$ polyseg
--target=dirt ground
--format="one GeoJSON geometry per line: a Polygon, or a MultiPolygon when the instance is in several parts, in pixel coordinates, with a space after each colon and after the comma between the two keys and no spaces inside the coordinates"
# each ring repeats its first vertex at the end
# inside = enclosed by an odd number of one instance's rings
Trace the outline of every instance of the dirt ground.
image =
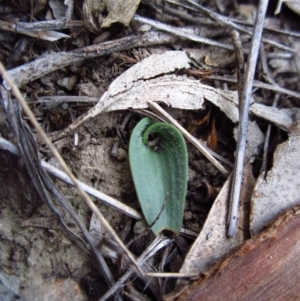
{"type": "MultiPolygon", "coordinates": [[[[83,248],[78,247],[65,231],[60,222],[38,193],[21,157],[2,150],[0,154],[0,280],[28,300],[98,300],[108,289],[105,277],[101,274],[93,257],[83,248]],[[63,298],[59,297],[62,286],[66,291],[63,298]]],[[[74,146],[72,134],[65,138],[59,146],[59,151],[73,173],[79,180],[141,212],[131,176],[128,158],[128,143],[133,128],[144,115],[140,112],[128,110],[104,113],[85,123],[78,129],[79,141],[78,146],[74,146]]],[[[40,97],[57,96],[87,96],[98,100],[108,88],[110,83],[137,61],[151,54],[177,48],[197,48],[197,43],[185,41],[179,44],[131,49],[117,52],[76,63],[50,73],[21,87],[22,92],[38,120],[47,133],[60,131],[95,104],[82,103],[78,100],[68,104],[64,102],[54,105],[39,102],[40,97]]],[[[167,261],[164,272],[178,272],[188,249],[201,229],[213,201],[206,199],[206,190],[201,189],[204,182],[213,187],[217,193],[222,187],[226,179],[201,153],[188,143],[189,166],[187,195],[184,214],[183,227],[195,236],[181,235],[175,239],[171,233],[166,233],[173,241],[169,248],[169,254],[160,252],[152,260],[153,266],[158,269],[162,258],[167,261]]],[[[51,52],[69,51],[94,44],[101,34],[108,33],[110,41],[131,34],[136,34],[136,23],[128,27],[115,23],[111,28],[103,30],[99,33],[92,33],[84,26],[63,30],[72,37],[54,42],[45,41],[0,29],[0,59],[8,71],[51,52]]],[[[218,145],[215,151],[233,163],[236,143],[233,137],[234,124],[217,108],[206,101],[205,110],[189,111],[164,107],[166,111],[197,138],[207,141],[214,123],[217,130],[218,145]],[[208,121],[199,125],[209,115],[208,121]]],[[[154,238],[143,221],[138,221],[94,199],[97,206],[125,244],[131,242],[129,248],[135,256],[140,256],[154,238]]],[[[107,235],[98,222],[92,225],[93,217],[92,212],[75,189],[53,177],[53,181],[74,209],[77,215],[96,241],[95,229],[99,227],[102,234],[107,235]]],[[[0,1],[0,19],[30,22],[29,1],[0,1]]],[[[134,277],[124,285],[122,298],[128,300],[160,300],[161,296],[153,295],[156,291],[141,282],[134,277]]],[[[73,233],[82,238],[82,232],[69,214],[51,194],[51,199],[73,233]]],[[[15,144],[15,139],[4,111],[0,106],[0,136],[15,144]]],[[[43,21],[51,9],[50,2],[36,1],[33,12],[35,20],[43,21]]],[[[119,279],[125,273],[121,268],[122,255],[118,259],[108,258],[107,262],[115,279],[119,279]]],[[[289,73],[278,73],[276,78],[290,89],[299,91],[299,82],[293,80],[289,73]]],[[[59,165],[46,147],[38,141],[41,158],[55,166],[59,165]]],[[[212,68],[217,75],[234,74],[234,64],[212,68]]],[[[201,82],[216,87],[223,87],[223,82],[202,77],[201,82]]],[[[161,288],[166,294],[173,290],[175,281],[169,279],[161,288]]],[[[142,1],[140,13],[146,12],[155,1],[142,1]]],[[[260,166],[261,156],[253,162],[253,174],[257,177],[260,166]]],[[[275,144],[287,137],[279,131],[273,134],[275,144]]],[[[170,24],[191,25],[178,17],[170,20],[170,24]]],[[[270,98],[272,92],[257,92],[257,99],[270,98]]],[[[80,19],[80,1],[75,1],[75,16],[80,19]]],[[[261,130],[265,132],[267,125],[264,120],[258,120],[261,130]]],[[[231,6],[228,2],[224,7],[223,15],[227,15],[231,6]]],[[[261,78],[262,69],[260,65],[256,77],[261,78]]],[[[294,105],[293,99],[289,99],[288,105],[294,105]]]]}
{"type": "MultiPolygon", "coordinates": [[[[35,190],[20,158],[5,152],[2,155],[1,183],[3,183],[1,191],[1,250],[1,266],[3,274],[14,275],[20,282],[20,288],[27,299],[31,300],[37,286],[58,278],[69,278],[79,282],[84,291],[89,295],[88,279],[92,277],[101,279],[87,254],[74,245],[64,233],[60,225],[46,205],[41,200],[35,190]],[[11,166],[18,166],[14,170],[11,166]]],[[[91,121],[80,129],[79,135],[84,138],[76,148],[72,146],[72,136],[69,140],[67,146],[62,149],[63,157],[79,180],[113,197],[130,206],[139,210],[139,206],[131,176],[127,155],[128,141],[124,142],[117,136],[116,125],[120,124],[127,113],[119,112],[104,114],[91,121]],[[113,156],[112,151],[114,145],[118,145],[118,151],[125,155],[120,158],[113,156]]],[[[183,227],[196,233],[200,231],[210,207],[210,203],[201,202],[206,192],[195,190],[196,184],[204,180],[219,189],[224,181],[224,177],[196,151],[189,145],[190,168],[189,173],[189,195],[186,202],[183,227]]],[[[145,236],[132,243],[131,249],[135,255],[140,255],[154,238],[150,235],[144,222],[134,220],[105,205],[101,205],[98,200],[97,205],[105,217],[127,244],[137,235],[144,232],[145,236]]],[[[56,179],[56,183],[76,210],[77,214],[88,228],[92,213],[78,195],[75,188],[71,188],[56,179]]],[[[168,266],[169,271],[178,271],[183,260],[183,256],[179,253],[168,266]]],[[[183,112],[173,110],[173,116],[178,115],[187,118],[189,112],[183,112]]],[[[181,237],[183,244],[187,246],[192,243],[193,239],[181,237]]],[[[133,124],[142,116],[135,114],[131,117],[133,124]]],[[[233,155],[223,146],[223,154],[233,155]]],[[[6,137],[8,132],[4,131],[1,136],[6,137]]],[[[70,221],[70,225],[74,227],[74,223],[70,221]]],[[[191,117],[196,112],[190,112],[191,117]]],[[[100,282],[104,285],[104,278],[100,282]]]]}

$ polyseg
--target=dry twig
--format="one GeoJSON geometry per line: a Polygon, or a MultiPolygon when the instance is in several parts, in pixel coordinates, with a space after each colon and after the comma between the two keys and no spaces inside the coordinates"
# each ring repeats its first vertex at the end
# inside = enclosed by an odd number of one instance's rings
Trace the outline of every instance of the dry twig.
{"type": "MultiPolygon", "coordinates": [[[[82,189],[88,194],[103,203],[137,220],[143,219],[142,215],[138,211],[119,201],[101,192],[78,180],[78,182],[82,189]]],[[[41,159],[41,164],[45,169],[49,173],[64,182],[70,185],[74,186],[73,182],[70,179],[67,174],[41,159]]],[[[13,144],[0,136],[0,149],[6,150],[13,154],[19,155],[19,151],[17,147],[13,144]]],[[[197,237],[197,233],[194,232],[187,229],[181,228],[180,233],[188,237],[194,238],[197,237]]]]}
{"type": "Polygon", "coordinates": [[[246,143],[248,125],[251,96],[254,76],[261,37],[262,36],[263,24],[268,3],[268,0],[262,0],[259,2],[254,31],[251,43],[251,48],[247,63],[247,67],[244,80],[244,85],[242,97],[240,117],[237,148],[236,161],[233,174],[232,187],[230,201],[230,209],[228,221],[228,236],[233,237],[235,233],[236,229],[237,218],[240,195],[242,183],[242,178],[244,162],[246,143]]]}
{"type": "Polygon", "coordinates": [[[144,271],[142,271],[130,252],[123,243],[110,225],[103,216],[96,206],[89,197],[79,185],[78,181],[68,168],[65,162],[59,153],[53,145],[49,139],[46,134],[37,121],[34,115],[30,109],[28,105],[22,96],[17,86],[13,82],[10,77],[5,70],[2,64],[0,64],[0,72],[5,80],[20,103],[25,113],[30,119],[35,128],[50,149],[52,153],[59,163],[62,168],[63,168],[74,184],[78,191],[92,211],[94,212],[97,217],[116,243],[117,243],[137,269],[142,275],[144,271]]]}
{"type": "Polygon", "coordinates": [[[84,60],[102,56],[118,51],[135,48],[136,47],[146,47],[159,44],[173,43],[177,39],[167,34],[156,32],[148,32],[140,36],[132,36],[106,42],[99,44],[93,45],[67,52],[61,52],[43,56],[31,62],[10,70],[9,69],[8,73],[18,87],[24,86],[25,85],[54,71],[79,62],[84,60]]]}

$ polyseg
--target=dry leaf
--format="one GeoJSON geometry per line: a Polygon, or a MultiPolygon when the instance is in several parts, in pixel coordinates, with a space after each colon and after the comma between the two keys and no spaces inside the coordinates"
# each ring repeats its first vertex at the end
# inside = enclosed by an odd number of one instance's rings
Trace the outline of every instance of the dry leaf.
{"type": "Polygon", "coordinates": [[[235,54],[231,51],[221,49],[218,49],[218,52],[214,53],[210,53],[205,56],[204,63],[208,65],[209,66],[220,68],[224,68],[231,64],[235,63],[236,59],[235,58],[235,54]]]}
{"type": "Polygon", "coordinates": [[[257,10],[257,7],[255,5],[249,4],[239,4],[237,8],[238,13],[242,15],[246,20],[246,21],[254,23],[256,14],[257,10]]]}
{"type": "MultiPolygon", "coordinates": [[[[298,71],[300,67],[300,58],[296,55],[293,59],[289,58],[289,59],[280,58],[272,59],[269,62],[270,66],[274,69],[274,73],[273,71],[274,76],[278,74],[287,72],[290,73],[298,73],[298,71]]],[[[294,52],[299,53],[300,49],[300,43],[298,38],[289,37],[290,46],[296,51],[294,52]]]]}
{"type": "Polygon", "coordinates": [[[212,122],[211,129],[210,133],[207,139],[207,146],[214,151],[216,151],[217,150],[218,140],[217,132],[215,122],[215,118],[213,118],[212,122]]]}
{"type": "Polygon", "coordinates": [[[66,5],[64,5],[63,1],[55,0],[50,0],[49,3],[49,7],[51,8],[54,18],[57,20],[61,19],[65,17],[66,9],[67,8],[66,5]]]}
{"type": "Polygon", "coordinates": [[[268,174],[266,178],[264,178],[264,174],[261,174],[258,179],[253,193],[251,203],[250,230],[252,235],[255,235],[261,232],[265,227],[282,213],[300,203],[299,193],[300,181],[299,173],[300,167],[299,153],[300,145],[300,133],[299,128],[295,127],[291,133],[288,141],[278,146],[274,156],[273,165],[272,169],[268,174]]]}
{"type": "MultiPolygon", "coordinates": [[[[55,140],[60,139],[74,130],[84,122],[98,115],[104,111],[124,110],[131,108],[140,109],[147,108],[149,101],[156,102],[162,102],[172,107],[177,108],[193,110],[202,109],[204,100],[205,99],[221,109],[233,123],[237,124],[239,120],[238,101],[238,95],[237,91],[220,90],[200,83],[200,81],[182,76],[170,75],[166,75],[178,70],[189,69],[192,62],[185,52],[181,51],[168,51],[161,54],[154,54],[136,64],[122,74],[115,80],[111,84],[108,89],[102,96],[96,105],[85,114],[81,116],[64,131],[58,135],[51,137],[55,140]]],[[[290,113],[282,110],[278,110],[276,116],[269,116],[269,112],[274,112],[274,109],[263,105],[256,104],[252,104],[250,108],[251,112],[271,121],[283,128],[287,129],[291,119],[290,113]],[[282,118],[285,124],[282,124],[282,118]]]]}
{"type": "Polygon", "coordinates": [[[299,1],[295,0],[278,0],[277,7],[274,13],[275,15],[280,13],[281,12],[281,8],[283,2],[284,3],[292,10],[296,13],[300,15],[300,5],[299,1]]]}
{"type": "Polygon", "coordinates": [[[148,101],[163,102],[176,108],[189,109],[198,109],[202,108],[203,102],[203,96],[199,90],[199,86],[197,81],[180,76],[170,75],[164,75],[181,69],[190,68],[191,62],[185,52],[179,51],[169,51],[162,54],[155,54],[136,64],[121,75],[110,85],[108,90],[101,98],[97,106],[102,107],[107,107],[106,111],[121,110],[132,108],[139,109],[148,107],[148,101]]]}
{"type": "Polygon", "coordinates": [[[162,54],[154,54],[131,67],[112,82],[107,91],[103,95],[94,109],[98,114],[104,111],[122,110],[130,108],[134,108],[139,109],[148,107],[148,101],[163,102],[175,108],[187,109],[194,110],[202,108],[204,98],[216,105],[236,124],[239,119],[239,114],[237,106],[238,102],[238,96],[236,91],[230,91],[220,90],[200,83],[200,81],[182,76],[170,75],[166,75],[177,70],[189,69],[192,62],[184,51],[168,51],[162,54]]]}
{"type": "MultiPolygon", "coordinates": [[[[199,235],[186,256],[180,271],[182,273],[196,272],[200,274],[213,266],[213,265],[227,254],[245,241],[244,224],[245,224],[244,215],[245,208],[250,200],[251,195],[255,182],[252,174],[251,165],[246,162],[243,172],[243,189],[241,192],[241,198],[243,201],[239,208],[239,214],[238,227],[241,231],[236,231],[235,236],[228,240],[227,233],[228,203],[230,194],[231,182],[231,177],[228,178],[222,189],[216,199],[212,207],[201,231],[199,235]]],[[[176,291],[180,291],[188,283],[182,280],[177,283],[176,291]]],[[[246,215],[246,220],[248,219],[246,215]]]]}
{"type": "Polygon", "coordinates": [[[292,126],[294,117],[295,115],[299,114],[300,110],[300,109],[296,108],[288,109],[279,109],[274,107],[268,106],[266,106],[262,104],[255,103],[251,105],[250,110],[253,114],[259,117],[266,119],[280,128],[286,131],[292,126]]]}
{"type": "Polygon", "coordinates": [[[281,215],[271,227],[260,235],[248,241],[235,252],[229,255],[225,260],[220,262],[200,276],[200,279],[189,286],[187,286],[178,294],[172,293],[162,298],[165,300],[189,301],[210,300],[299,300],[300,289],[299,286],[300,276],[299,272],[300,266],[299,256],[300,244],[300,220],[299,215],[300,211],[298,206],[282,216],[281,215]]]}
{"type": "MultiPolygon", "coordinates": [[[[243,172],[243,184],[240,198],[242,201],[239,208],[239,211],[238,230],[233,238],[228,239],[227,234],[228,203],[231,185],[230,186],[231,177],[228,178],[222,189],[214,202],[212,207],[201,231],[186,256],[180,272],[195,272],[202,273],[223,257],[230,251],[244,242],[245,236],[244,228],[250,226],[245,222],[249,219],[247,215],[244,220],[244,215],[248,214],[247,210],[251,197],[255,182],[252,172],[251,160],[257,155],[259,148],[258,146],[264,141],[264,137],[256,123],[257,122],[250,122],[248,128],[245,162],[243,172]]],[[[183,281],[179,281],[177,287],[181,287],[186,283],[183,281]]]]}
{"type": "Polygon", "coordinates": [[[133,17],[140,2],[140,0],[105,0],[106,3],[108,14],[106,18],[105,17],[101,25],[102,28],[110,27],[112,23],[120,22],[126,26],[130,24],[131,20],[133,17]]]}
{"type": "Polygon", "coordinates": [[[229,177],[217,197],[211,209],[202,229],[193,245],[186,256],[180,272],[196,272],[201,273],[208,269],[209,267],[233,248],[239,245],[243,242],[243,237],[241,237],[239,232],[236,233],[235,237],[229,240],[227,238],[227,231],[226,227],[227,223],[228,197],[229,199],[231,177],[229,177]]]}
{"type": "Polygon", "coordinates": [[[141,0],[105,0],[101,1],[95,0],[85,0],[83,6],[83,11],[85,23],[88,28],[93,32],[97,32],[102,28],[110,27],[114,23],[119,22],[127,26],[128,26],[132,19],[141,0]]]}
{"type": "Polygon", "coordinates": [[[300,15],[300,5],[299,0],[297,4],[295,0],[293,1],[289,0],[291,1],[285,1],[286,5],[292,10],[299,15],[300,15]]]}

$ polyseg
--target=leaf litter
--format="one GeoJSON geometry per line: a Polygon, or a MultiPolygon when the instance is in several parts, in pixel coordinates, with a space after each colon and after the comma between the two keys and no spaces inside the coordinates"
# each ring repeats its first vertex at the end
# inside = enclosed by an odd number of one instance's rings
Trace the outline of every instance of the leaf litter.
{"type": "MultiPolygon", "coordinates": [[[[235,88],[231,90],[205,78],[200,81],[195,77],[187,75],[187,69],[194,70],[200,67],[220,69],[230,66],[230,61],[223,66],[217,61],[208,65],[206,60],[196,61],[184,51],[169,51],[163,50],[161,54],[154,54],[136,64],[117,77],[112,75],[113,81],[96,105],[65,130],[58,133],[50,133],[50,138],[58,144],[63,136],[62,150],[65,158],[72,166],[79,178],[88,184],[138,209],[134,196],[126,156],[126,141],[131,130],[138,117],[134,116],[133,124],[127,123],[122,128],[127,130],[120,132],[121,126],[114,129],[114,125],[122,122],[123,114],[119,111],[130,110],[150,114],[155,102],[164,103],[163,109],[168,112],[184,125],[188,125],[193,111],[198,114],[209,107],[213,107],[215,114],[231,121],[232,127],[227,138],[238,139],[234,129],[239,121],[238,94],[235,88]],[[79,146],[74,147],[69,134],[80,124],[84,125],[78,129],[80,137],[87,137],[86,141],[79,140],[79,146]],[[114,148],[125,154],[120,160],[108,154],[114,148]],[[90,118],[100,114],[100,118],[90,119],[90,118]],[[186,112],[172,108],[191,110],[186,112]],[[117,135],[110,131],[119,131],[117,135]],[[102,161],[102,167],[96,167],[102,161]]],[[[272,108],[267,101],[256,102],[262,98],[258,93],[254,93],[250,106],[250,111],[255,117],[250,121],[247,139],[246,158],[244,168],[244,184],[249,190],[241,192],[245,196],[240,207],[240,230],[247,225],[247,206],[251,198],[251,189],[256,181],[252,203],[250,226],[251,234],[257,234],[279,214],[298,204],[293,194],[294,184],[295,164],[290,164],[289,157],[296,155],[297,141],[297,133],[294,128],[298,109],[285,106],[278,108],[272,108]],[[267,176],[267,183],[264,175],[260,175],[257,180],[253,178],[251,166],[260,155],[260,147],[264,140],[261,130],[267,121],[290,133],[289,140],[279,147],[274,156],[273,166],[267,176]],[[288,202],[279,206],[274,203],[270,204],[267,197],[265,201],[260,203],[260,197],[268,186],[272,192],[279,190],[279,181],[283,185],[278,197],[280,199],[286,197],[286,191],[291,191],[291,197],[286,198],[288,202]],[[286,177],[287,183],[281,180],[286,177]],[[246,213],[244,218],[243,213],[244,208],[246,213]]],[[[230,240],[226,236],[229,187],[230,178],[219,180],[214,179],[218,173],[211,163],[203,163],[206,159],[189,146],[191,164],[196,167],[196,160],[213,173],[206,176],[220,188],[220,192],[211,208],[203,226],[194,227],[192,222],[184,221],[184,226],[201,232],[186,257],[178,255],[180,248],[176,246],[178,264],[182,265],[181,272],[186,273],[192,272],[201,273],[239,244],[248,238],[246,231],[237,233],[236,237],[230,240]]],[[[80,217],[89,216],[85,223],[91,222],[89,231],[98,233],[102,231],[101,236],[106,235],[98,221],[80,202],[74,191],[58,183],[61,189],[71,197],[80,217]]],[[[122,222],[114,210],[104,205],[100,205],[102,211],[123,240],[129,239],[132,225],[127,218],[122,222]]],[[[191,197],[187,196],[186,210],[191,213],[192,221],[196,220],[193,215],[201,213],[201,209],[191,197]]],[[[110,249],[118,255],[111,256],[115,259],[119,256],[117,247],[100,240],[101,249],[110,249]]],[[[79,269],[81,275],[88,272],[88,267],[74,264],[73,269],[79,269]]],[[[190,179],[196,179],[195,169],[190,169],[190,179]]],[[[196,135],[204,140],[208,137],[196,130],[196,135]]],[[[158,117],[164,119],[164,114],[160,111],[154,110],[158,117]]],[[[142,240],[138,244],[140,251],[144,249],[142,240]]],[[[99,79],[99,73],[93,72],[94,79],[99,79]]],[[[199,175],[205,175],[205,171],[197,169],[199,175]]],[[[24,88],[32,94],[32,90],[28,85],[24,88]]],[[[44,222],[45,227],[50,227],[46,218],[44,222]]],[[[150,295],[158,289],[151,287],[150,295]]],[[[232,160],[224,150],[220,152],[232,160]]],[[[109,293],[119,289],[116,285],[109,293]]],[[[182,229],[182,233],[189,233],[189,231],[182,229]]],[[[207,151],[215,158],[214,152],[207,151]]],[[[180,38],[184,37],[184,33],[180,32],[180,38]]],[[[76,112],[80,116],[80,106],[76,112]]],[[[144,20],[137,16],[136,21],[144,20]]],[[[60,91],[66,93],[61,86],[60,91]]],[[[37,83],[38,90],[41,85],[37,83]]],[[[7,235],[8,231],[1,233],[7,235]]],[[[219,18],[217,14],[213,18],[219,18]]],[[[94,237],[96,243],[98,237],[94,237]]],[[[130,292],[129,287],[126,293],[130,292]]]]}

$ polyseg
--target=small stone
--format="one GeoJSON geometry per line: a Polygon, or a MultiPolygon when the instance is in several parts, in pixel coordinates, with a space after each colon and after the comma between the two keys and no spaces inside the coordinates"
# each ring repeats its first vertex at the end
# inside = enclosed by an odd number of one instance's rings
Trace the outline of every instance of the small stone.
{"type": "Polygon", "coordinates": [[[99,98],[101,93],[99,89],[92,83],[81,83],[76,85],[76,91],[78,91],[78,94],[84,96],[95,97],[99,98]]]}
{"type": "Polygon", "coordinates": [[[139,234],[145,232],[148,228],[148,227],[145,221],[143,220],[139,220],[141,221],[137,221],[134,227],[134,230],[133,230],[135,234],[139,234]]]}
{"type": "Polygon", "coordinates": [[[192,219],[192,215],[193,215],[191,211],[188,211],[184,213],[184,219],[187,221],[192,219]]]}
{"type": "Polygon", "coordinates": [[[57,84],[62,87],[68,90],[68,91],[72,91],[74,88],[77,82],[77,78],[75,75],[70,77],[65,77],[61,79],[57,80],[57,84]]]}
{"type": "Polygon", "coordinates": [[[111,155],[114,159],[115,158],[119,161],[125,161],[123,160],[127,159],[127,153],[125,149],[118,147],[118,145],[116,144],[114,144],[111,151],[111,155]]]}
{"type": "Polygon", "coordinates": [[[146,24],[142,25],[142,26],[138,28],[138,31],[142,32],[146,32],[151,30],[151,26],[146,24]]]}

